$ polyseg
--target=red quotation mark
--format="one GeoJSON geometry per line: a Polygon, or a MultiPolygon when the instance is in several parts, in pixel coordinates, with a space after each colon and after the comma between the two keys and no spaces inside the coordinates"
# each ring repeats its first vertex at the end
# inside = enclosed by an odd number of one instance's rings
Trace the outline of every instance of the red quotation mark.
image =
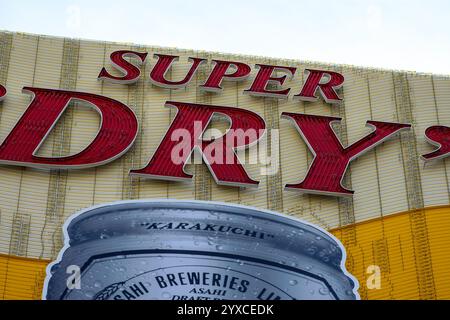
{"type": "Polygon", "coordinates": [[[121,76],[114,76],[109,73],[105,68],[102,68],[98,77],[99,80],[104,80],[115,83],[130,84],[135,82],[139,79],[141,72],[139,68],[124,59],[124,57],[138,57],[143,64],[147,56],[147,53],[142,53],[133,51],[121,50],[113,52],[110,56],[110,59],[114,67],[120,71],[125,75],[121,76]]]}
{"type": "Polygon", "coordinates": [[[1,85],[0,86],[0,101],[1,101],[6,97],[7,91],[5,87],[1,85]]]}
{"type": "Polygon", "coordinates": [[[434,160],[437,159],[441,159],[450,155],[450,128],[445,126],[431,126],[425,130],[425,135],[429,143],[433,145],[438,146],[438,149],[430,153],[422,155],[422,158],[426,161],[434,160]]]}
{"type": "Polygon", "coordinates": [[[343,187],[341,183],[350,162],[360,156],[365,152],[373,148],[402,129],[410,128],[409,124],[392,123],[373,121],[367,121],[368,125],[375,128],[375,130],[345,149],[331,127],[332,122],[340,122],[340,118],[321,116],[290,113],[283,112],[282,116],[293,120],[299,132],[311,151],[314,155],[314,159],[303,181],[299,183],[286,185],[286,189],[297,190],[306,193],[310,193],[340,196],[351,196],[354,192],[343,187]]]}
{"type": "Polygon", "coordinates": [[[244,148],[258,141],[265,131],[265,122],[260,116],[253,112],[239,108],[175,102],[167,102],[165,106],[177,108],[178,112],[159,146],[148,164],[142,169],[129,171],[131,175],[137,175],[149,178],[167,180],[190,180],[193,176],[184,172],[184,167],[195,148],[200,151],[216,182],[223,185],[246,186],[257,186],[259,182],[251,179],[240,162],[235,152],[236,148],[244,148]],[[231,125],[226,134],[211,141],[202,140],[202,135],[215,113],[223,114],[231,120],[231,125]],[[172,139],[179,132],[187,132],[188,138],[172,139]],[[174,150],[187,150],[187,152],[176,153],[179,158],[176,162],[173,158],[174,150]],[[245,135],[250,132],[255,134],[245,135]]]}
{"type": "Polygon", "coordinates": [[[61,169],[83,168],[101,165],[114,160],[126,152],[134,142],[138,131],[138,121],[132,110],[120,102],[106,97],[93,94],[59,90],[24,87],[24,91],[30,92],[34,97],[30,105],[9,134],[0,146],[0,163],[15,165],[61,169]],[[39,157],[35,155],[40,145],[65,110],[72,99],[76,99],[87,102],[95,107],[94,109],[100,113],[102,119],[100,128],[96,136],[89,146],[77,154],[63,157],[39,157]]]}

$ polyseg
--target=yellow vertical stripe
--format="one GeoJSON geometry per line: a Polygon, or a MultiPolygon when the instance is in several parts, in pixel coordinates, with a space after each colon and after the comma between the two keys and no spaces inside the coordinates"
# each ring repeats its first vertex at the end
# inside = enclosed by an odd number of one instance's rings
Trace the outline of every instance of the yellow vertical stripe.
{"type": "Polygon", "coordinates": [[[34,259],[3,255],[0,255],[0,298],[6,300],[18,299],[25,300],[32,300],[41,299],[43,284],[45,277],[45,269],[49,262],[50,261],[44,260],[34,259]]]}

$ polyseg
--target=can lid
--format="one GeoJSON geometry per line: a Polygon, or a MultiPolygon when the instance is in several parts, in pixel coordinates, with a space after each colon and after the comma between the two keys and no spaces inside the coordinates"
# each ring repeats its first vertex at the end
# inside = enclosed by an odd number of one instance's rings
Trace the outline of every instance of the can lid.
{"type": "MultiPolygon", "coordinates": [[[[152,233],[167,233],[168,229],[175,229],[177,224],[184,224],[184,227],[200,236],[206,234],[197,230],[204,228],[203,230],[213,232],[212,223],[216,226],[226,226],[222,233],[216,230],[217,237],[227,240],[238,239],[244,248],[246,243],[257,240],[264,244],[287,251],[293,256],[306,256],[336,268],[340,268],[343,253],[337,240],[325,231],[306,222],[277,213],[246,206],[207,201],[200,201],[170,200],[140,200],[122,201],[98,206],[85,210],[71,219],[67,227],[71,247],[87,241],[96,241],[100,239],[127,236],[149,236],[149,230],[144,226],[153,226],[152,233]],[[239,233],[231,234],[230,231],[239,229],[239,233]]],[[[176,238],[178,234],[170,233],[170,237],[176,238]]]]}

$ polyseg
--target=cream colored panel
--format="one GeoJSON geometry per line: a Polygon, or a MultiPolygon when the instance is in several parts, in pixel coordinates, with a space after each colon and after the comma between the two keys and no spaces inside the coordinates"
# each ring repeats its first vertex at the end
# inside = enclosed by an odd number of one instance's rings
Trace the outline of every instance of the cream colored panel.
{"type": "MultiPolygon", "coordinates": [[[[94,200],[95,204],[116,201],[122,199],[123,173],[123,163],[124,157],[120,158],[103,166],[99,166],[96,170],[96,175],[94,200]]],[[[129,91],[130,89],[128,85],[116,84],[105,81],[101,81],[101,90],[99,94],[106,96],[119,101],[123,103],[128,104],[129,91]]],[[[97,75],[102,67],[103,66],[110,67],[107,69],[111,69],[110,54],[115,51],[120,50],[127,50],[131,49],[130,47],[116,44],[105,44],[104,48],[99,46],[96,50],[103,53],[103,63],[97,65],[97,75]]],[[[95,77],[90,78],[95,79],[95,77]]],[[[132,109],[136,106],[133,106],[132,109]]]]}
{"type": "Polygon", "coordinates": [[[450,126],[450,78],[439,77],[435,76],[433,78],[436,101],[438,111],[439,121],[440,125],[450,126]]]}
{"type": "MultiPolygon", "coordinates": [[[[20,203],[17,210],[21,214],[25,213],[30,215],[30,221],[31,225],[29,237],[30,237],[27,254],[31,256],[39,256],[43,251],[42,242],[42,230],[46,227],[45,220],[47,212],[47,206],[49,178],[49,170],[37,170],[26,167],[23,172],[20,195],[20,203]]],[[[33,86],[47,88],[58,88],[60,81],[60,67],[62,56],[62,39],[55,39],[44,37],[39,37],[38,47],[35,65],[34,80],[33,86]]],[[[40,150],[43,152],[51,150],[53,143],[53,139],[49,138],[46,145],[40,150]]]]}
{"type": "MultiPolygon", "coordinates": [[[[427,127],[438,123],[436,105],[431,78],[428,76],[411,76],[407,79],[409,80],[414,118],[414,131],[416,135],[417,143],[417,151],[419,155],[429,152],[429,147],[425,141],[424,133],[427,127]]],[[[444,204],[448,204],[448,187],[445,175],[445,165],[443,161],[438,161],[423,166],[423,161],[420,159],[420,167],[422,183],[422,189],[425,206],[444,204]]]]}
{"type": "MultiPolygon", "coordinates": [[[[44,37],[40,37],[39,42],[39,53],[36,60],[36,67],[34,79],[34,86],[40,88],[59,89],[61,68],[61,64],[63,57],[63,44],[64,40],[60,38],[44,37]]],[[[47,157],[53,156],[52,152],[55,136],[54,134],[55,130],[52,130],[40,147],[37,153],[38,156],[47,157]]]]}
{"type": "MultiPolygon", "coordinates": [[[[280,121],[280,129],[279,133],[280,141],[280,169],[282,172],[282,183],[283,189],[286,184],[293,184],[301,182],[306,175],[309,165],[312,160],[312,154],[296,128],[294,121],[283,117],[280,121]]],[[[312,222],[316,221],[323,225],[327,223],[324,221],[318,221],[316,212],[321,208],[319,203],[313,205],[309,195],[294,191],[288,191],[286,190],[282,192],[283,198],[284,212],[288,214],[304,220],[312,222]]],[[[280,110],[280,115],[282,112],[299,113],[307,113],[307,106],[310,103],[305,103],[301,101],[289,99],[280,110]]],[[[304,79],[304,70],[303,66],[297,64],[297,74],[291,83],[291,96],[300,92],[304,79]]]]}
{"type": "MultiPolygon", "coordinates": [[[[78,71],[76,87],[77,91],[102,94],[102,86],[101,82],[97,81],[97,76],[103,64],[105,57],[104,44],[87,41],[81,41],[78,62],[78,71]]],[[[83,208],[93,205],[95,201],[94,193],[96,188],[96,168],[90,169],[74,170],[69,171],[67,177],[67,183],[64,206],[64,216],[66,217],[83,208]]],[[[92,112],[82,108],[73,108],[73,116],[71,140],[71,150],[79,149],[91,137],[93,132],[98,126],[98,116],[93,116],[92,112]]]]}
{"type": "MultiPolygon", "coordinates": [[[[401,154],[401,147],[399,135],[397,134],[389,140],[378,146],[376,150],[376,154],[378,162],[378,172],[380,188],[382,214],[386,215],[407,210],[408,206],[405,179],[401,154]]],[[[394,98],[392,77],[391,73],[385,72],[371,72],[368,77],[373,120],[391,122],[397,122],[396,107],[394,98]]]]}
{"type": "MultiPolygon", "coordinates": [[[[36,255],[40,250],[40,232],[42,228],[47,196],[46,189],[49,177],[47,173],[31,169],[26,170],[19,167],[12,167],[1,166],[0,179],[6,181],[0,181],[1,185],[6,189],[2,194],[1,209],[1,239],[2,244],[1,251],[21,255],[36,255]],[[9,243],[5,244],[6,238],[9,243]]],[[[39,51],[40,45],[40,39],[35,36],[21,35],[15,34],[10,59],[10,65],[7,84],[8,96],[3,105],[2,116],[0,124],[1,136],[3,140],[29,105],[31,95],[21,93],[23,86],[34,86],[36,76],[42,77],[42,69],[37,67],[36,63],[41,63],[47,54],[48,41],[43,40],[43,49],[39,51]]],[[[60,63],[58,54],[47,56],[50,61],[56,65],[60,63]]],[[[55,76],[59,82],[59,73],[55,76]]],[[[53,83],[51,79],[47,79],[48,82],[53,83]]]]}
{"type": "MultiPolygon", "coordinates": [[[[352,181],[352,187],[354,191],[354,200],[355,220],[356,222],[376,217],[381,214],[378,183],[377,164],[377,159],[378,149],[372,149],[351,162],[350,166],[352,181]]],[[[344,75],[346,79],[346,87],[344,88],[345,110],[347,117],[347,127],[349,144],[354,143],[369,133],[372,129],[366,128],[366,122],[372,118],[371,107],[369,97],[367,77],[367,72],[361,73],[353,71],[348,72],[345,70],[344,75]]]]}
{"type": "Polygon", "coordinates": [[[47,37],[39,37],[39,49],[36,61],[34,79],[34,86],[41,88],[48,88],[59,89],[61,65],[63,50],[63,39],[59,38],[47,37]]]}
{"type": "MultiPolygon", "coordinates": [[[[438,111],[439,125],[442,125],[450,127],[450,78],[438,77],[433,77],[437,109],[438,111]]],[[[440,160],[444,162],[446,168],[446,172],[447,184],[450,185],[450,159],[446,158],[447,159],[440,160]]],[[[429,151],[435,150],[436,146],[429,146],[429,151]]],[[[449,195],[450,198],[450,192],[449,195]]]]}

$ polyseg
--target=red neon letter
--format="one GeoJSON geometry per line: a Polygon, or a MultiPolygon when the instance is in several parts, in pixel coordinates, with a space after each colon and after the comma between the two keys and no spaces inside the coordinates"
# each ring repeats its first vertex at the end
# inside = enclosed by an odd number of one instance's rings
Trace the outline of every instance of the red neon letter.
{"type": "Polygon", "coordinates": [[[294,96],[293,98],[298,100],[309,101],[315,101],[319,98],[316,93],[318,88],[324,100],[328,103],[335,104],[339,104],[342,100],[335,91],[340,88],[344,82],[344,77],[340,74],[335,72],[327,71],[306,69],[305,71],[309,72],[309,73],[300,94],[294,96]],[[328,81],[325,83],[321,82],[328,77],[328,81]]]}
{"type": "Polygon", "coordinates": [[[173,89],[184,88],[190,81],[198,68],[200,64],[206,61],[206,59],[194,58],[189,58],[190,61],[192,61],[192,65],[190,69],[183,80],[177,81],[170,81],[165,78],[165,75],[171,66],[173,62],[178,60],[179,56],[175,56],[159,54],[156,54],[153,56],[158,57],[158,61],[152,70],[150,74],[150,81],[155,85],[165,88],[173,89]]]}
{"type": "Polygon", "coordinates": [[[56,169],[66,169],[92,167],[104,164],[118,158],[130,148],[136,137],[138,128],[138,122],[132,110],[125,105],[115,100],[102,96],[86,93],[59,90],[24,87],[24,91],[31,92],[34,96],[33,100],[23,115],[0,147],[0,163],[5,164],[56,169]],[[90,145],[77,154],[63,157],[39,157],[34,155],[39,147],[68,105],[71,99],[75,99],[85,101],[93,105],[99,112],[102,118],[101,125],[97,135],[90,145]]]}
{"type": "Polygon", "coordinates": [[[3,87],[0,83],[0,101],[1,101],[6,97],[7,91],[5,87],[3,87]]]}
{"type": "Polygon", "coordinates": [[[235,148],[244,148],[258,141],[264,132],[265,128],[264,120],[257,114],[247,110],[230,107],[215,106],[175,102],[167,102],[165,106],[172,106],[177,108],[178,112],[166,134],[147,166],[138,170],[131,170],[130,174],[156,179],[171,180],[189,180],[193,177],[183,171],[185,164],[195,149],[201,151],[203,158],[215,180],[219,184],[238,186],[257,186],[259,182],[251,179],[240,162],[235,152],[235,148]],[[202,136],[214,113],[225,114],[231,121],[231,125],[226,134],[211,141],[202,140],[202,136]],[[181,154],[178,150],[182,150],[181,154]]]}
{"type": "Polygon", "coordinates": [[[99,80],[105,80],[116,83],[126,84],[130,84],[135,82],[139,80],[141,70],[123,58],[126,57],[138,57],[143,64],[147,56],[147,53],[143,53],[132,51],[122,50],[120,51],[115,51],[110,55],[110,59],[114,67],[122,72],[124,75],[120,77],[114,76],[109,74],[105,68],[102,68],[100,73],[98,77],[99,80]]]}
{"type": "Polygon", "coordinates": [[[354,192],[343,187],[341,183],[347,168],[350,162],[390,137],[401,129],[410,128],[409,124],[392,123],[373,121],[367,121],[367,125],[375,128],[375,130],[350,146],[344,148],[331,127],[331,123],[335,121],[340,121],[340,118],[321,116],[290,113],[283,112],[282,116],[292,119],[301,135],[314,155],[314,159],[303,181],[297,184],[290,184],[286,185],[286,189],[297,190],[307,193],[311,193],[338,196],[351,196],[354,192]]]}
{"type": "Polygon", "coordinates": [[[224,88],[220,87],[222,80],[229,80],[238,81],[243,80],[248,77],[251,71],[251,67],[244,63],[228,61],[212,60],[215,64],[214,68],[208,78],[204,84],[200,86],[200,90],[215,92],[219,92],[224,88]],[[235,67],[235,71],[229,74],[226,73],[231,66],[235,67]]]}
{"type": "Polygon", "coordinates": [[[443,158],[450,155],[450,128],[445,126],[431,126],[425,130],[425,135],[429,143],[438,147],[438,149],[430,153],[422,155],[422,158],[426,161],[434,160],[443,158]]]}
{"type": "Polygon", "coordinates": [[[286,81],[287,75],[280,77],[272,77],[272,73],[277,70],[282,70],[289,73],[291,78],[292,78],[296,70],[296,67],[287,67],[267,65],[260,64],[256,64],[257,67],[259,67],[259,71],[251,86],[251,88],[244,91],[244,93],[249,94],[254,96],[258,96],[280,98],[287,98],[291,88],[289,88],[282,90],[269,90],[266,88],[269,82],[278,82],[280,86],[286,81]]]}

